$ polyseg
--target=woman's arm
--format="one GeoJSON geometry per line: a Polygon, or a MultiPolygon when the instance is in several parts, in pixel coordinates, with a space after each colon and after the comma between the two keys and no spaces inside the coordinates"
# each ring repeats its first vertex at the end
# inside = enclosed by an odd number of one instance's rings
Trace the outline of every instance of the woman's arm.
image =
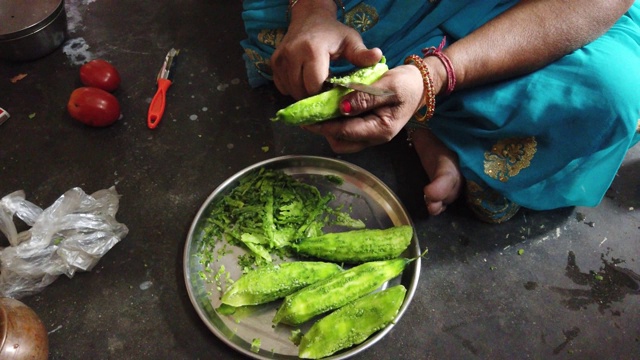
{"type": "MultiPolygon", "coordinates": [[[[523,0],[510,9],[447,48],[443,51],[451,60],[456,71],[457,89],[466,88],[531,72],[548,64],[594,40],[608,30],[633,4],[634,0],[523,0]]],[[[444,91],[443,86],[446,87],[446,71],[437,58],[431,57],[425,60],[436,74],[434,80],[438,92],[444,91]]]]}
{"type": "MultiPolygon", "coordinates": [[[[532,72],[583,46],[607,31],[632,4],[633,0],[524,0],[464,38],[453,43],[444,50],[452,62],[456,73],[457,89],[472,87],[532,72]]],[[[349,104],[348,117],[326,122],[307,128],[314,133],[325,136],[334,151],[340,153],[358,151],[370,146],[387,142],[397,134],[420,105],[423,94],[422,78],[419,69],[412,65],[394,67],[373,85],[396,91],[397,97],[376,97],[358,92],[349,93],[342,99],[349,104]]],[[[446,70],[442,62],[433,55],[424,60],[429,66],[436,94],[444,93],[447,84],[446,70]]]]}

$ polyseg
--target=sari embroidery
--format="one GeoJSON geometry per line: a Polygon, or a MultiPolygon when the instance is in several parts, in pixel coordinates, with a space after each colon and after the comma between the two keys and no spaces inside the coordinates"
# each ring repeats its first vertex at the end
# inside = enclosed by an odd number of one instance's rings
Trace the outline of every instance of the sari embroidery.
{"type": "Polygon", "coordinates": [[[370,29],[379,22],[379,15],[376,9],[372,6],[362,3],[356,6],[352,9],[348,11],[345,15],[344,23],[348,26],[358,31],[358,32],[363,33],[370,29]]]}
{"type": "Polygon", "coordinates": [[[263,44],[267,45],[275,49],[281,41],[285,34],[285,29],[279,28],[281,29],[264,29],[259,32],[258,37],[258,41],[263,44]]]}
{"type": "Polygon", "coordinates": [[[250,59],[251,63],[256,69],[258,73],[262,74],[267,77],[271,77],[273,73],[270,64],[270,58],[264,58],[261,54],[254,50],[250,48],[245,48],[244,51],[247,58],[250,59]]]}
{"type": "Polygon", "coordinates": [[[499,140],[495,145],[493,145],[491,150],[484,153],[484,170],[485,174],[502,182],[507,182],[510,178],[519,174],[523,169],[528,168],[537,150],[537,143],[535,137],[529,137],[525,138],[511,138],[499,140]]]}
{"type": "Polygon", "coordinates": [[[501,223],[507,221],[517,213],[520,208],[519,205],[509,200],[494,190],[488,187],[483,187],[474,181],[468,180],[466,183],[466,200],[469,207],[476,215],[481,220],[490,223],[501,223]]]}

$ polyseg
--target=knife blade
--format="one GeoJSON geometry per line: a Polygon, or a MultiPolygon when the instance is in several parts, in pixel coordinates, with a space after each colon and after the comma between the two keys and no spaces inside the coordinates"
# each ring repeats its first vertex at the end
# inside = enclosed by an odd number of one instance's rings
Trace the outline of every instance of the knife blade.
{"type": "Polygon", "coordinates": [[[179,50],[172,48],[167,54],[160,70],[158,73],[156,78],[158,89],[151,102],[148,112],[147,122],[148,128],[153,129],[157,127],[163,115],[166,103],[166,94],[172,83],[173,71],[176,65],[179,50]]]}
{"type": "Polygon", "coordinates": [[[395,92],[385,89],[379,88],[369,85],[361,83],[355,82],[331,82],[335,86],[339,86],[366,93],[371,95],[378,96],[388,96],[395,95],[395,92]]]}

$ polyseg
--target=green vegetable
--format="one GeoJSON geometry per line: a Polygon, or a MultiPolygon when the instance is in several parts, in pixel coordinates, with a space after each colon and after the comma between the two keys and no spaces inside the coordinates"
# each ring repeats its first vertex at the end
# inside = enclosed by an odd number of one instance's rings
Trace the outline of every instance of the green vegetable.
{"type": "Polygon", "coordinates": [[[233,315],[236,311],[236,307],[228,305],[223,303],[217,308],[216,309],[219,314],[226,315],[233,315]]]}
{"type": "Polygon", "coordinates": [[[359,263],[396,258],[409,246],[413,235],[413,227],[409,224],[382,229],[364,229],[325,234],[315,237],[303,238],[292,245],[295,251],[301,254],[328,261],[350,263],[359,263]]]}
{"type": "Polygon", "coordinates": [[[243,177],[231,191],[212,205],[203,236],[202,247],[199,251],[203,264],[207,265],[215,259],[211,250],[215,247],[217,241],[224,239],[230,244],[242,246],[249,251],[249,258],[242,257],[242,265],[248,268],[255,264],[260,265],[272,262],[272,254],[284,256],[293,240],[303,237],[322,235],[322,227],[338,222],[347,225],[364,227],[364,223],[350,218],[348,214],[330,206],[329,202],[335,198],[333,194],[322,195],[317,187],[304,183],[281,171],[262,168],[243,177]]]}
{"type": "MultiPolygon", "coordinates": [[[[345,95],[353,90],[342,87],[335,87],[330,90],[321,93],[301,100],[292,104],[285,108],[278,111],[272,121],[282,121],[290,125],[302,125],[316,123],[341,116],[339,109],[340,99],[345,95]]],[[[367,84],[371,84],[378,80],[388,69],[384,56],[379,63],[373,66],[360,69],[349,75],[343,77],[330,79],[330,82],[337,84],[352,82],[357,82],[367,84]]]]}
{"type": "Polygon", "coordinates": [[[299,358],[316,359],[331,355],[340,350],[362,343],[374,333],[384,328],[394,320],[405,298],[406,290],[404,286],[398,285],[382,291],[373,293],[360,298],[344,306],[316,322],[302,338],[299,347],[299,358]]]}
{"type": "Polygon", "coordinates": [[[301,329],[295,329],[291,331],[291,335],[289,336],[289,340],[297,346],[299,345],[304,334],[303,334],[301,329]]]}
{"type": "Polygon", "coordinates": [[[266,266],[250,271],[242,276],[228,288],[221,298],[222,303],[236,307],[262,304],[282,298],[304,287],[343,271],[339,265],[332,263],[299,261],[284,263],[278,265],[266,266]]]}
{"type": "Polygon", "coordinates": [[[251,351],[257,353],[259,352],[261,345],[261,339],[259,338],[254,338],[251,343],[251,351]]]}
{"type": "Polygon", "coordinates": [[[387,281],[396,277],[402,272],[411,259],[398,258],[390,260],[367,262],[313,284],[285,297],[283,303],[277,311],[273,320],[274,324],[282,323],[292,325],[298,325],[303,323],[317,315],[342,307],[348,303],[374,291],[387,281]]]}

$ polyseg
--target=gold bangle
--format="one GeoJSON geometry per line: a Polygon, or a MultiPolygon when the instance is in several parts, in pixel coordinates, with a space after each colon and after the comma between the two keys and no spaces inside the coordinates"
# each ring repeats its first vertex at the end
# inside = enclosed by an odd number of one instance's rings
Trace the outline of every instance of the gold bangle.
{"type": "Polygon", "coordinates": [[[424,93],[423,101],[426,106],[426,110],[424,115],[420,114],[420,110],[422,107],[422,101],[418,110],[414,115],[418,122],[424,122],[428,120],[433,116],[435,109],[435,91],[432,79],[428,67],[421,57],[415,55],[411,55],[405,58],[404,64],[414,64],[419,70],[423,79],[424,93]]]}
{"type": "MultiPolygon", "coordinates": [[[[286,17],[288,22],[290,21],[290,16],[292,9],[297,3],[300,0],[289,0],[286,17]]],[[[342,0],[334,0],[334,4],[335,3],[337,7],[341,9],[343,18],[345,18],[345,7],[342,0]]]]}

